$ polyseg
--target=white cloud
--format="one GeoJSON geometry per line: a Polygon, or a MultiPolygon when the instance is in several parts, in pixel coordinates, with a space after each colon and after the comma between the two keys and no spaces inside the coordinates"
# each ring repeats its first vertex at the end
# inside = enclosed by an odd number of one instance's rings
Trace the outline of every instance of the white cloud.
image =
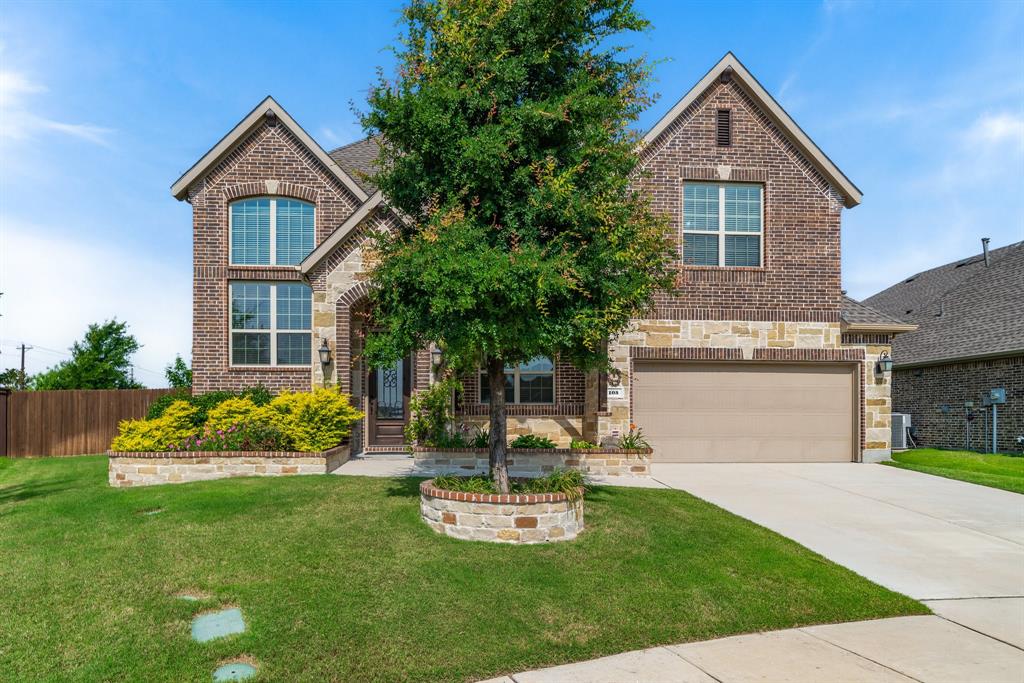
{"type": "Polygon", "coordinates": [[[340,146],[362,139],[363,135],[362,131],[357,126],[343,123],[340,128],[336,127],[322,126],[319,129],[317,141],[327,149],[331,149],[340,146]]]}
{"type": "Polygon", "coordinates": [[[0,69],[0,139],[13,140],[23,140],[32,138],[41,133],[54,132],[67,135],[96,144],[107,146],[110,144],[109,137],[114,131],[112,129],[85,123],[73,123],[55,120],[38,114],[32,111],[28,101],[31,96],[48,91],[45,86],[32,80],[23,73],[8,69],[0,69]]]}
{"type": "Polygon", "coordinates": [[[1013,144],[1024,149],[1024,116],[1004,112],[995,114],[985,114],[978,118],[968,131],[967,136],[968,140],[985,144],[994,145],[1013,144]]]}
{"type": "Polygon", "coordinates": [[[0,215],[0,319],[1,367],[14,367],[19,360],[14,346],[23,342],[41,348],[28,352],[26,365],[29,372],[37,372],[63,359],[52,350],[65,351],[75,339],[80,339],[89,324],[115,318],[125,321],[143,347],[134,358],[137,379],[149,386],[164,386],[163,368],[179,353],[188,360],[191,347],[191,274],[185,269],[175,269],[149,254],[62,237],[51,226],[22,224],[0,215]]]}

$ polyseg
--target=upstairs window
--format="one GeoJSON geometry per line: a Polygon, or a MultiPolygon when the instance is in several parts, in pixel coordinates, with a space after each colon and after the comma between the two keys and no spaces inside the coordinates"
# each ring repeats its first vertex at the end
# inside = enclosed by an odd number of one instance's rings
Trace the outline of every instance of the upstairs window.
{"type": "MultiPolygon", "coordinates": [[[[505,366],[505,403],[526,404],[554,404],[554,364],[548,357],[539,356],[526,363],[522,363],[517,366],[505,366]]],[[[479,384],[480,390],[480,401],[487,404],[490,400],[490,388],[486,371],[481,371],[479,384]]]]}
{"type": "Polygon", "coordinates": [[[296,265],[312,251],[314,246],[314,206],[298,200],[279,198],[256,198],[231,203],[229,212],[230,260],[231,265],[296,265]]]}
{"type": "Polygon", "coordinates": [[[754,184],[726,184],[686,183],[683,190],[683,264],[690,265],[739,267],[757,267],[762,265],[763,223],[763,186],[754,184]]]}
{"type": "Polygon", "coordinates": [[[312,306],[312,291],[307,285],[298,283],[232,282],[230,286],[231,317],[230,324],[230,352],[231,366],[310,366],[312,355],[311,312],[312,306]]]}

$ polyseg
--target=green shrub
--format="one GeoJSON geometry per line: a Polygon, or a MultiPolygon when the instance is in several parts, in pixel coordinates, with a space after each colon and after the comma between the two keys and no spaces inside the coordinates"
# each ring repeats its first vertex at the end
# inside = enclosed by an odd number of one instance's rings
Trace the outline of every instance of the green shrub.
{"type": "Polygon", "coordinates": [[[471,441],[471,446],[475,448],[489,448],[489,441],[490,433],[488,428],[477,426],[473,439],[471,441]]]}
{"type": "MultiPolygon", "coordinates": [[[[586,483],[582,473],[577,470],[567,469],[565,470],[556,470],[547,476],[527,479],[514,479],[510,481],[510,493],[519,494],[562,493],[571,501],[576,502],[582,498],[582,490],[586,490],[586,483]]],[[[492,479],[484,475],[461,476],[442,473],[433,479],[433,485],[440,489],[461,492],[487,494],[498,493],[492,479]]]]}
{"type": "Polygon", "coordinates": [[[575,439],[575,438],[571,440],[570,448],[578,450],[586,450],[599,448],[598,445],[582,439],[575,439]]]}
{"type": "Polygon", "coordinates": [[[630,431],[620,437],[618,448],[633,450],[649,449],[650,447],[643,434],[641,428],[634,424],[630,424],[630,431]]]}
{"type": "Polygon", "coordinates": [[[250,398],[233,397],[217,404],[209,409],[205,426],[206,431],[224,431],[231,427],[246,424],[259,424],[270,425],[271,421],[270,408],[257,406],[250,398]]]}
{"type": "Polygon", "coordinates": [[[462,476],[447,474],[437,475],[433,480],[433,485],[437,488],[450,491],[477,493],[498,493],[492,480],[484,475],[462,476]]]}
{"type": "Polygon", "coordinates": [[[191,397],[189,389],[177,389],[155,399],[150,405],[147,411],[146,419],[151,420],[161,417],[169,406],[175,401],[183,401],[190,402],[191,397]]]}
{"type": "Polygon", "coordinates": [[[287,447],[302,452],[323,451],[339,445],[351,432],[351,426],[363,417],[363,413],[352,406],[349,395],[341,393],[335,389],[319,388],[311,392],[283,392],[271,400],[266,409],[268,424],[280,431],[287,447]]]}
{"type": "Polygon", "coordinates": [[[523,434],[514,439],[509,445],[510,448],[537,449],[551,449],[556,448],[556,444],[548,438],[532,434],[523,434]]]}
{"type": "Polygon", "coordinates": [[[209,410],[227,400],[234,398],[247,398],[258,406],[264,406],[270,403],[273,397],[265,387],[259,385],[246,388],[238,392],[226,391],[215,391],[191,396],[187,389],[163,396],[154,401],[147,413],[147,419],[154,419],[159,418],[174,400],[183,400],[189,402],[196,410],[193,419],[194,426],[201,427],[206,423],[209,410]]]}
{"type": "Polygon", "coordinates": [[[467,439],[463,433],[457,431],[452,433],[445,433],[438,439],[428,445],[440,448],[470,448],[471,442],[467,439]]]}
{"type": "Polygon", "coordinates": [[[175,450],[180,443],[197,432],[194,422],[195,407],[182,400],[177,400],[170,403],[161,416],[155,419],[135,420],[124,420],[119,425],[119,435],[114,438],[111,444],[111,450],[122,452],[129,451],[162,451],[175,450]]]}
{"type": "Polygon", "coordinates": [[[410,420],[404,431],[406,442],[429,446],[443,447],[453,438],[449,433],[449,426],[453,419],[451,395],[453,391],[457,393],[462,391],[461,383],[456,378],[449,378],[434,384],[426,390],[418,392],[410,398],[410,420]]]}

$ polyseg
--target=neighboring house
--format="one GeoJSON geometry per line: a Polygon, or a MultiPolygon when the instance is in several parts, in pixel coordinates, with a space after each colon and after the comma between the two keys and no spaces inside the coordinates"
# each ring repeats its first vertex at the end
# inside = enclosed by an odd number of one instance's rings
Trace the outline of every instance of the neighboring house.
{"type": "Polygon", "coordinates": [[[990,450],[991,438],[986,439],[992,410],[981,405],[991,389],[1005,389],[1006,404],[997,405],[998,449],[1003,452],[1020,451],[1016,438],[1024,434],[1024,241],[989,251],[986,240],[982,254],[959,260],[912,276],[865,300],[868,305],[918,325],[918,331],[898,337],[894,345],[893,412],[910,413],[918,445],[952,449],[990,450]],[[973,402],[969,444],[966,402],[973,402]]]}
{"type": "MultiPolygon", "coordinates": [[[[890,449],[889,378],[875,363],[906,324],[845,299],[840,288],[840,214],[860,202],[861,193],[791,119],[730,52],[701,79],[642,140],[640,188],[650,193],[657,209],[669,213],[681,260],[677,288],[660,294],[648,316],[608,343],[614,371],[586,374],[557,359],[541,358],[508,370],[509,432],[534,431],[566,445],[573,436],[610,442],[638,423],[655,448],[655,461],[854,461],[885,456],[890,449]]],[[[191,202],[194,213],[194,390],[202,392],[261,383],[273,389],[307,389],[326,380],[352,395],[368,416],[354,435],[355,449],[395,448],[408,415],[408,396],[432,381],[431,356],[426,348],[387,368],[366,368],[361,356],[368,302],[368,230],[393,227],[398,219],[365,176],[373,172],[377,145],[368,139],[326,152],[269,96],[172,186],[174,197],[191,202]],[[322,369],[317,350],[326,344],[333,361],[322,369]]],[[[468,377],[458,413],[464,424],[487,421],[486,387],[478,377],[468,377]]]]}

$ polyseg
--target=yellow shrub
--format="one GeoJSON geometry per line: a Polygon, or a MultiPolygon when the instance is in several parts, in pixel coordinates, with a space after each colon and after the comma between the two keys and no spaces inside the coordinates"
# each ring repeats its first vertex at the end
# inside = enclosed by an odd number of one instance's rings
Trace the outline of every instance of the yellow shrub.
{"type": "Polygon", "coordinates": [[[177,400],[170,404],[161,417],[150,420],[124,420],[119,425],[119,435],[111,442],[111,451],[165,451],[173,449],[181,442],[197,431],[191,420],[197,409],[185,401],[177,400]]]}
{"type": "Polygon", "coordinates": [[[270,422],[269,410],[266,406],[260,407],[248,398],[230,398],[209,409],[205,427],[207,432],[211,433],[220,430],[226,430],[234,425],[250,424],[255,423],[266,424],[270,422]]]}
{"type": "Polygon", "coordinates": [[[333,389],[319,388],[311,392],[293,393],[286,391],[274,398],[267,407],[271,424],[280,431],[291,449],[307,452],[327,450],[340,444],[351,432],[351,426],[363,417],[363,413],[352,406],[348,395],[333,389]]]}

